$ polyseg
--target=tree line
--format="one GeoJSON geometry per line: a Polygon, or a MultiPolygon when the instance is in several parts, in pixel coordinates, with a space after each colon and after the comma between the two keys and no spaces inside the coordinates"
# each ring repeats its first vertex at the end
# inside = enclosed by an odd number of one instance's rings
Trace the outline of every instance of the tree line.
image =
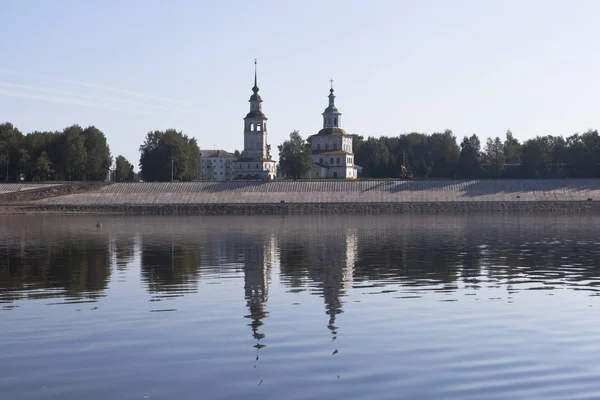
{"type": "MultiPolygon", "coordinates": [[[[450,129],[443,132],[430,134],[420,133],[412,133],[391,137],[384,136],[378,137],[353,136],[354,164],[363,168],[361,176],[367,178],[461,178],[465,179],[506,178],[600,177],[600,136],[597,130],[589,130],[582,134],[574,134],[567,137],[547,135],[535,137],[520,143],[508,129],[503,140],[499,137],[489,138],[483,144],[477,135],[465,136],[460,143],[450,129]]],[[[280,168],[285,174],[295,179],[305,175],[310,169],[312,163],[311,158],[310,139],[304,139],[295,131],[290,134],[289,139],[279,146],[280,168]]]]}
{"type": "Polygon", "coordinates": [[[394,178],[403,176],[403,165],[410,176],[425,178],[539,178],[562,177],[600,177],[600,136],[597,130],[589,130],[582,134],[574,134],[568,137],[547,135],[535,137],[520,143],[508,129],[503,140],[499,137],[489,138],[483,144],[477,135],[465,136],[460,144],[451,130],[447,130],[441,133],[426,134],[420,133],[411,133],[393,137],[372,137],[354,136],[353,141],[353,149],[355,156],[355,163],[363,168],[362,176],[376,178],[394,178]]]}
{"type": "MultiPolygon", "coordinates": [[[[0,181],[26,181],[30,182],[41,181],[103,181],[108,179],[114,161],[104,133],[94,125],[84,128],[78,125],[72,125],[60,131],[37,131],[26,134],[21,133],[11,122],[0,124],[0,181]]],[[[139,165],[142,178],[149,181],[192,180],[199,176],[200,152],[195,139],[188,137],[181,132],[170,129],[165,131],[154,131],[147,134],[145,142],[140,146],[141,155],[139,165]]],[[[115,160],[111,180],[120,181],[132,181],[136,178],[133,164],[120,154],[115,160]]]]}
{"type": "Polygon", "coordinates": [[[0,176],[3,181],[45,181],[49,180],[92,181],[104,181],[112,162],[112,157],[104,133],[94,126],[83,128],[78,125],[69,126],[62,131],[37,131],[24,135],[9,122],[0,124],[0,176]]]}
{"type": "MultiPolygon", "coordinates": [[[[520,143],[508,129],[504,138],[488,138],[483,144],[477,135],[466,136],[459,142],[451,130],[431,134],[412,133],[395,136],[366,137],[359,135],[353,135],[353,150],[356,164],[362,167],[362,177],[369,178],[536,178],[559,177],[600,177],[600,135],[596,129],[566,137],[549,135],[539,136],[520,143]]],[[[39,131],[23,134],[9,122],[0,124],[0,181],[44,181],[53,180],[90,181],[105,181],[113,164],[113,159],[104,133],[94,125],[84,128],[74,124],[60,131],[39,131]]],[[[148,181],[190,181],[201,177],[200,150],[195,139],[173,129],[149,132],[140,147],[139,178],[148,181]]],[[[310,170],[312,163],[309,139],[303,138],[295,131],[278,147],[280,170],[297,180],[310,170]]],[[[120,154],[115,160],[112,181],[130,181],[136,179],[133,164],[120,154]]]]}

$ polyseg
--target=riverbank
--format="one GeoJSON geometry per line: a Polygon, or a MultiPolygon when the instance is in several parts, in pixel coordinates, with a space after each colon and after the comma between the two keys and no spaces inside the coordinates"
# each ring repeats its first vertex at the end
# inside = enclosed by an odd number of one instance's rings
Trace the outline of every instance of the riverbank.
{"type": "Polygon", "coordinates": [[[477,212],[600,212],[600,201],[571,201],[553,202],[549,201],[529,202],[472,202],[434,202],[380,203],[329,203],[317,204],[297,203],[263,204],[169,204],[137,205],[133,204],[105,205],[55,205],[27,204],[0,206],[0,214],[97,214],[130,215],[275,215],[330,214],[386,214],[409,213],[452,213],[477,212]]]}
{"type": "Polygon", "coordinates": [[[367,181],[321,180],[259,182],[255,181],[131,183],[102,183],[51,187],[1,194],[0,199],[0,214],[47,213],[161,215],[217,215],[288,214],[425,213],[452,212],[511,212],[562,211],[567,212],[600,211],[600,179],[541,179],[537,180],[424,180],[418,181],[396,180],[371,180],[367,181]]]}

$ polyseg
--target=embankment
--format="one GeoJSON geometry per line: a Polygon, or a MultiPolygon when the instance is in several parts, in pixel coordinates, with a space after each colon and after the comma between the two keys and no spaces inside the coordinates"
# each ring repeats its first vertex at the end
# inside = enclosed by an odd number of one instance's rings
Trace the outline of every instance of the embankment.
{"type": "Polygon", "coordinates": [[[227,214],[392,213],[418,212],[423,213],[446,212],[463,212],[600,211],[600,179],[549,179],[545,180],[425,180],[419,181],[385,180],[336,181],[330,180],[257,182],[253,181],[169,183],[119,183],[82,186],[58,193],[59,188],[47,189],[52,196],[46,196],[41,192],[26,200],[13,199],[9,205],[5,201],[0,208],[1,213],[102,213],[162,215],[227,214]]]}

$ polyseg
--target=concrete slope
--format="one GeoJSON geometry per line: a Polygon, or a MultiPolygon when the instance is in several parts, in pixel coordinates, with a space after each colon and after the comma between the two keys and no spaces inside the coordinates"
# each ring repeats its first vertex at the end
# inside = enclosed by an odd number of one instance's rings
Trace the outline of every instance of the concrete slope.
{"type": "Polygon", "coordinates": [[[161,204],[246,204],[289,203],[383,203],[406,202],[478,202],[571,201],[600,200],[600,179],[541,179],[539,180],[449,180],[393,181],[386,180],[332,181],[321,180],[301,181],[247,182],[243,181],[225,182],[153,183],[116,183],[107,185],[96,191],[49,198],[36,201],[32,204],[86,205],[161,204]]]}

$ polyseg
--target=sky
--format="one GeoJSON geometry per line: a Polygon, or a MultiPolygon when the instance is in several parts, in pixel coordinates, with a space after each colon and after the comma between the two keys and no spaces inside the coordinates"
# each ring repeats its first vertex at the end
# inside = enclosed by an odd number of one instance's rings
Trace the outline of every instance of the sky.
{"type": "Polygon", "coordinates": [[[96,0],[0,0],[0,122],[10,122],[23,132],[63,129],[73,124],[98,127],[105,133],[113,156],[123,155],[138,167],[139,148],[148,132],[173,128],[196,138],[201,149],[243,150],[243,118],[249,110],[255,57],[258,61],[258,82],[268,125],[268,142],[276,159],[278,146],[295,129],[305,138],[322,128],[321,114],[326,107],[330,79],[334,80],[337,107],[342,113],[342,126],[348,133],[369,136],[394,136],[411,132],[431,133],[451,129],[460,141],[464,135],[503,138],[508,128],[520,141],[540,135],[569,135],[600,128],[600,35],[600,0],[389,0],[358,1],[354,0],[255,1],[145,0],[100,1],[96,0]]]}

